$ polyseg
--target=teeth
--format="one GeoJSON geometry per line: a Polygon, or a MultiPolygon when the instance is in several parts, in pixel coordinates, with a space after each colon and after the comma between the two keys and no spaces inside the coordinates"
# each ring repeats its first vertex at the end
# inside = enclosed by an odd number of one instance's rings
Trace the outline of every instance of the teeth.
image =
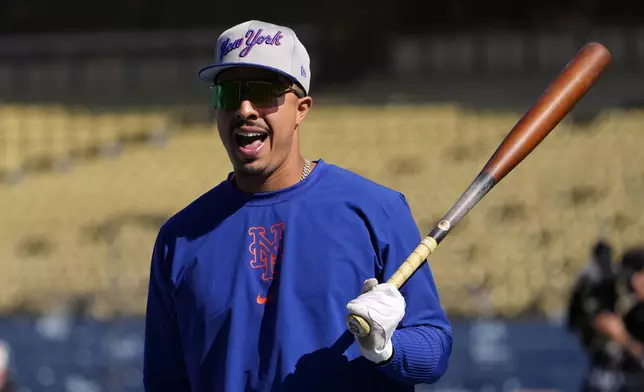
{"type": "Polygon", "coordinates": [[[262,136],[263,134],[264,133],[254,132],[250,132],[236,131],[236,134],[241,135],[247,137],[253,137],[262,136]]]}

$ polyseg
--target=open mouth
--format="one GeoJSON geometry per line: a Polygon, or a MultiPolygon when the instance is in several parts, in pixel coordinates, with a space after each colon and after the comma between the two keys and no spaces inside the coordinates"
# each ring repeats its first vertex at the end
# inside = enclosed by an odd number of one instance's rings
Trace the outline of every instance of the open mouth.
{"type": "Polygon", "coordinates": [[[236,131],[234,135],[237,144],[242,147],[247,147],[256,144],[263,143],[269,135],[263,132],[250,132],[236,131]]]}
{"type": "Polygon", "coordinates": [[[244,155],[249,157],[253,157],[257,156],[264,145],[264,143],[268,137],[268,133],[261,131],[246,131],[237,129],[234,133],[234,137],[235,141],[238,146],[240,152],[244,155]]]}

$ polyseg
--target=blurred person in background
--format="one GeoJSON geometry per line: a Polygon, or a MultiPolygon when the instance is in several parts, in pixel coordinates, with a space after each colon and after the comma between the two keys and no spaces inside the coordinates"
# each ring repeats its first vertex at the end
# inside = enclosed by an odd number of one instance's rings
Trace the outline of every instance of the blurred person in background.
{"type": "Polygon", "coordinates": [[[13,392],[17,391],[17,387],[11,377],[9,370],[10,357],[9,348],[8,344],[0,340],[0,392],[13,392]]]}
{"type": "Polygon", "coordinates": [[[567,320],[567,327],[569,331],[576,335],[587,354],[591,356],[597,354],[611,356],[610,351],[606,351],[607,348],[603,341],[598,345],[596,340],[597,334],[590,320],[592,315],[586,310],[586,307],[590,294],[594,288],[603,285],[611,285],[613,281],[615,272],[613,265],[613,251],[611,246],[607,242],[600,240],[593,245],[588,263],[586,264],[577,277],[574,283],[568,305],[567,320]]]}
{"type": "Polygon", "coordinates": [[[620,263],[614,267],[612,261],[612,249],[606,242],[600,241],[594,245],[590,263],[581,273],[573,289],[568,310],[568,329],[576,334],[589,359],[589,368],[583,381],[581,391],[586,392],[627,392],[644,391],[644,248],[629,248],[623,255],[620,263]]]}

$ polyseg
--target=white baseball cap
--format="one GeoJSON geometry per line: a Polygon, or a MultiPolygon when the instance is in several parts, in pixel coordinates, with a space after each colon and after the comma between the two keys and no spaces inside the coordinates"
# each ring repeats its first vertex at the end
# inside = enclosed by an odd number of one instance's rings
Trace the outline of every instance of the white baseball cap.
{"type": "Polygon", "coordinates": [[[308,96],[310,87],[310,58],[307,51],[293,30],[287,27],[256,20],[250,20],[237,25],[223,32],[218,38],[215,53],[214,63],[200,70],[199,77],[205,81],[212,83],[220,72],[228,68],[238,66],[252,66],[270,70],[279,73],[300,85],[308,96]]]}

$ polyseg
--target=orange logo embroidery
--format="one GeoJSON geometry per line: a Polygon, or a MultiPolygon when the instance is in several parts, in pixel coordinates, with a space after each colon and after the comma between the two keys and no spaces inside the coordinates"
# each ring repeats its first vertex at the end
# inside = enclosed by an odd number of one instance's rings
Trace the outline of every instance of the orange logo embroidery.
{"type": "MultiPolygon", "coordinates": [[[[267,232],[266,228],[262,226],[252,227],[248,230],[251,240],[249,247],[249,251],[252,256],[250,263],[251,267],[255,269],[260,269],[262,273],[261,277],[263,281],[272,281],[275,273],[275,266],[281,256],[283,235],[285,227],[285,223],[276,223],[271,226],[267,232]]],[[[262,296],[260,292],[256,298],[257,304],[265,304],[267,300],[267,296],[262,296]]]]}

